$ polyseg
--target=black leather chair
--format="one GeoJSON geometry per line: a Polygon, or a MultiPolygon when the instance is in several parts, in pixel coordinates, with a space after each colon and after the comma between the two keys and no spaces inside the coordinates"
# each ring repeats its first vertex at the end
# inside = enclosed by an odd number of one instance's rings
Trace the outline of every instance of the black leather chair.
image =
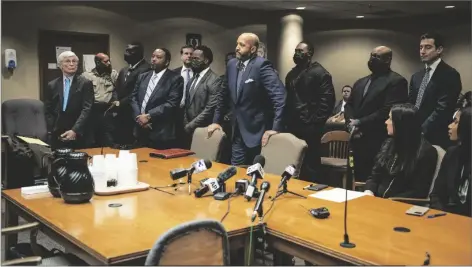
{"type": "Polygon", "coordinates": [[[34,152],[35,167],[33,171],[34,178],[31,183],[21,184],[18,179],[20,175],[14,173],[22,169],[12,168],[17,163],[8,155],[11,153],[7,140],[16,135],[37,138],[45,142],[48,142],[48,136],[45,113],[45,108],[42,101],[33,99],[13,99],[2,102],[2,188],[17,188],[17,187],[33,185],[32,183],[41,183],[45,180],[41,176],[41,172],[40,167],[42,166],[41,157],[42,154],[50,152],[50,148],[39,145],[32,144],[29,146],[34,152]],[[9,179],[16,179],[14,182],[9,179]]]}
{"type": "Polygon", "coordinates": [[[2,103],[2,134],[7,135],[19,135],[37,138],[47,143],[48,136],[45,113],[45,108],[42,101],[33,99],[11,99],[13,100],[8,100],[2,103]]]}

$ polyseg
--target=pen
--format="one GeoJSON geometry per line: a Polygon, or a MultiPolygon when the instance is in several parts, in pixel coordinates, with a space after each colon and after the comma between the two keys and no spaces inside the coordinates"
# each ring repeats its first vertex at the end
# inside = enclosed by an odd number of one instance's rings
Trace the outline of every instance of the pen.
{"type": "Polygon", "coordinates": [[[429,215],[428,218],[433,218],[443,216],[444,216],[448,213],[436,213],[438,214],[429,215]]]}

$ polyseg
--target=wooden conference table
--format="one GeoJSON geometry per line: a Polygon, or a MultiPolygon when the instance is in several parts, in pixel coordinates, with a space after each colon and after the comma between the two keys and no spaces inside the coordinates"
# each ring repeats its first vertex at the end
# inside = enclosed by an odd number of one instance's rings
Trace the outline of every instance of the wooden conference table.
{"type": "MultiPolygon", "coordinates": [[[[350,239],[357,247],[350,249],[340,247],[339,243],[343,241],[343,226],[344,204],[313,198],[303,199],[286,194],[276,200],[273,209],[264,217],[269,245],[279,250],[312,262],[324,265],[422,265],[427,251],[431,256],[431,265],[472,265],[472,218],[450,214],[432,219],[405,215],[410,205],[379,198],[364,196],[348,202],[348,227],[350,239]],[[313,208],[327,207],[331,214],[329,218],[322,220],[311,217],[305,208],[313,208]],[[408,233],[394,232],[393,227],[402,226],[412,230],[408,233]]],[[[172,188],[162,189],[176,194],[172,195],[152,189],[146,191],[112,196],[94,196],[90,203],[77,205],[67,205],[60,199],[47,195],[25,198],[18,189],[4,190],[1,195],[6,201],[7,226],[16,225],[18,215],[30,221],[39,221],[43,232],[89,263],[96,265],[132,264],[142,261],[159,236],[172,227],[187,221],[202,218],[211,218],[220,220],[227,210],[227,201],[217,201],[211,197],[195,198],[193,194],[189,196],[187,185],[176,191],[172,188]],[[118,208],[108,207],[112,203],[123,204],[118,208]]],[[[150,149],[142,148],[134,150],[138,155],[139,165],[139,180],[154,186],[162,186],[174,183],[169,176],[169,169],[188,166],[197,159],[193,157],[164,160],[149,157],[150,149]]],[[[243,197],[239,196],[231,200],[230,214],[222,221],[230,236],[230,247],[247,247],[251,225],[250,218],[255,201],[247,202],[243,197]]],[[[214,162],[212,169],[194,176],[193,191],[201,178],[214,177],[228,166],[214,162]]],[[[264,203],[264,213],[271,204],[267,196],[274,196],[281,176],[266,174],[264,179],[272,184],[264,203]]],[[[288,190],[307,196],[314,192],[301,190],[308,182],[292,179],[288,183],[288,190]]],[[[234,191],[234,180],[246,177],[244,169],[238,169],[238,174],[227,182],[227,191],[234,191]]],[[[89,155],[100,154],[100,149],[87,149],[89,155]]],[[[8,238],[6,247],[15,243],[15,238],[8,238]]],[[[118,153],[115,149],[105,149],[105,153],[118,153]]],[[[257,219],[253,229],[258,231],[257,219]]],[[[431,209],[428,214],[438,212],[431,209]]]]}

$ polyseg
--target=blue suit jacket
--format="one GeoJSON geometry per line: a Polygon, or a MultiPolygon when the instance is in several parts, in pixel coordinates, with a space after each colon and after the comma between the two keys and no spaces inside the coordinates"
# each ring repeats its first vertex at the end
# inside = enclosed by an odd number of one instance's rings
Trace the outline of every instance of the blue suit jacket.
{"type": "Polygon", "coordinates": [[[237,124],[243,140],[247,147],[255,147],[261,145],[262,134],[267,130],[283,131],[283,126],[282,117],[286,99],[286,91],[283,84],[280,80],[271,63],[267,60],[261,57],[255,57],[249,61],[242,76],[240,87],[239,96],[236,89],[238,72],[237,65],[239,60],[235,59],[229,60],[226,70],[226,79],[220,97],[219,102],[215,111],[214,122],[221,124],[223,117],[226,113],[223,107],[228,106],[232,112],[232,123],[233,129],[237,124]]]}

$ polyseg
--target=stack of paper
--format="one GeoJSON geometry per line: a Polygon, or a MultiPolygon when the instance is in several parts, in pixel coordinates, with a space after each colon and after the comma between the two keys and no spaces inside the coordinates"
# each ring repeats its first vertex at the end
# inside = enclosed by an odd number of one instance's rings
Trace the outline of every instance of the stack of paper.
{"type": "MultiPolygon", "coordinates": [[[[311,197],[322,199],[339,203],[344,202],[346,199],[346,190],[341,188],[335,188],[330,190],[326,190],[309,195],[311,197]]],[[[348,200],[350,200],[358,198],[366,195],[365,193],[361,192],[348,190],[347,199],[348,200]]]]}

